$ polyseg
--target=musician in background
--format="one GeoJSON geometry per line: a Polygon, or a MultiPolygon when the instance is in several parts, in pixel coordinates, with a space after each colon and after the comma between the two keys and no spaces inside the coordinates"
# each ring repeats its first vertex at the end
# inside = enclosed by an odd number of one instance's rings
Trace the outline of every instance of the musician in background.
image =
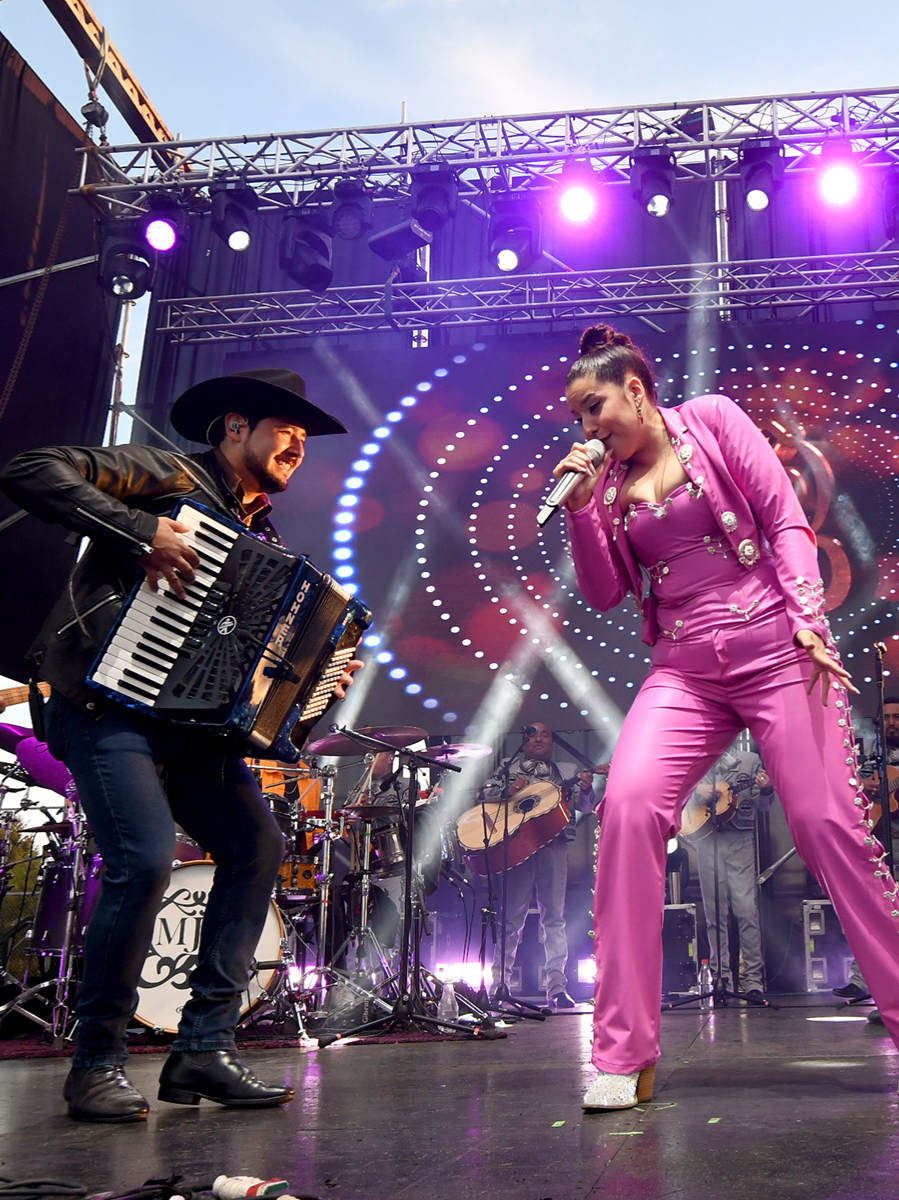
{"type": "MultiPolygon", "coordinates": [[[[887,693],[884,698],[884,742],[890,791],[891,835],[894,869],[899,868],[899,812],[896,808],[895,782],[899,777],[899,693],[887,693]]],[[[866,753],[861,762],[859,774],[866,797],[877,807],[872,815],[879,820],[880,792],[880,767],[875,739],[865,746],[866,753]]],[[[844,986],[833,989],[834,994],[852,1003],[857,1003],[871,998],[871,992],[859,969],[857,961],[853,958],[848,982],[844,986]]],[[[882,831],[878,822],[873,834],[880,840],[882,831]]]]}
{"type": "Polygon", "coordinates": [[[710,818],[700,829],[698,840],[692,840],[697,856],[702,897],[710,947],[710,964],[713,974],[717,974],[719,936],[724,984],[728,990],[739,991],[750,1003],[764,1004],[764,969],[758,908],[757,862],[755,832],[757,814],[769,810],[775,798],[773,787],[757,753],[739,750],[740,737],[696,789],[689,804],[706,808],[712,803],[713,784],[720,793],[722,783],[729,789],[732,806],[722,817],[723,823],[715,829],[710,818]],[[736,919],[739,933],[740,970],[732,971],[728,928],[731,911],[736,919]],[[716,850],[718,870],[718,905],[715,904],[715,872],[716,850]]]}
{"type": "MultiPolygon", "coordinates": [[[[125,1076],[125,1028],[136,1007],[136,990],[175,853],[175,820],[214,858],[216,869],[205,912],[196,967],[174,1045],[161,1073],[159,1098],[173,1103],[194,1104],[202,1097],[230,1107],[262,1107],[283,1104],[294,1096],[290,1088],[261,1082],[238,1058],[234,1034],[251,959],[266,917],[283,850],[282,836],[238,745],[206,731],[149,717],[101,695],[85,679],[135,582],[145,576],[153,590],[163,578],[178,597],[194,580],[199,558],[183,536],[189,528],[169,516],[177,500],[189,497],[277,544],[268,494],[284,491],[303,460],[307,437],[347,432],[341,423],[307,401],[304,380],[292,371],[265,368],[195,384],[176,401],[170,419],[178,434],[210,448],[192,456],[135,444],[101,448],[47,447],[18,455],[2,472],[0,483],[13,500],[48,523],[57,523],[90,541],[30,653],[37,677],[53,687],[44,715],[49,750],[69,767],[105,866],[102,895],[88,930],[77,1014],[76,1052],[64,1092],[71,1116],[84,1121],[123,1122],[146,1119],[149,1104],[125,1076]]],[[[341,696],[359,662],[353,661],[335,691],[341,696]]]]}
{"type": "MultiPolygon", "coordinates": [[[[554,735],[545,723],[536,722],[527,727],[521,748],[511,759],[501,764],[485,784],[483,799],[488,802],[512,799],[532,783],[548,780],[560,788],[569,785],[572,818],[560,833],[521,864],[508,870],[506,884],[505,929],[506,933],[505,984],[507,989],[530,906],[532,895],[536,892],[545,961],[545,985],[549,1005],[558,1009],[572,1008],[576,1004],[567,991],[566,969],[568,950],[564,912],[568,873],[568,844],[575,836],[575,811],[594,811],[593,771],[581,769],[571,761],[553,759],[554,735]]],[[[493,974],[494,987],[501,981],[501,940],[498,936],[494,951],[493,974]]],[[[501,896],[501,887],[498,883],[497,894],[501,896]]]]}

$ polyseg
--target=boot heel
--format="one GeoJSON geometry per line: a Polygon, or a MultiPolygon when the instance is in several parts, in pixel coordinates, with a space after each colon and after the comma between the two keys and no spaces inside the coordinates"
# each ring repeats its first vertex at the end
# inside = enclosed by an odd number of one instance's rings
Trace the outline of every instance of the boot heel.
{"type": "Polygon", "coordinates": [[[656,1066],[653,1065],[642,1070],[639,1074],[636,1094],[638,1103],[646,1103],[652,1100],[656,1066]]]}
{"type": "Polygon", "coordinates": [[[158,1099],[170,1103],[188,1105],[198,1105],[201,1098],[199,1094],[194,1092],[172,1087],[163,1083],[159,1085],[158,1094],[158,1099]]]}

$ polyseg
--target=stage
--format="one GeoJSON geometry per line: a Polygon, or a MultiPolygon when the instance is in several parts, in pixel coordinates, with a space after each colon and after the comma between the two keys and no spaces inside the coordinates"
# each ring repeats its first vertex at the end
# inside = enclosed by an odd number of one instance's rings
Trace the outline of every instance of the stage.
{"type": "Polygon", "coordinates": [[[568,1200],[604,1196],[656,1199],[687,1196],[694,1200],[894,1198],[899,1174],[896,1052],[882,1029],[860,1020],[839,1023],[808,1018],[863,1015],[870,1009],[845,1008],[812,996],[777,997],[781,1010],[730,1008],[708,1014],[684,1008],[663,1017],[663,1051],[653,1104],[618,1113],[582,1115],[579,1101],[593,1073],[589,1063],[590,1015],[578,1012],[515,1025],[506,1040],[255,1051],[246,1058],[265,1079],[291,1078],[299,1098],[281,1110],[233,1112],[205,1103],[195,1109],[156,1102],[155,1081],[162,1059],[149,1053],[132,1058],[130,1077],[152,1100],[148,1124],[97,1127],[68,1120],[59,1093],[69,1064],[64,1058],[0,1062],[4,1145],[2,1175],[15,1179],[45,1177],[82,1183],[91,1193],[132,1190],[148,1178],[181,1173],[190,1184],[224,1173],[287,1178],[295,1195],[365,1200],[481,1200],[568,1200]]]}

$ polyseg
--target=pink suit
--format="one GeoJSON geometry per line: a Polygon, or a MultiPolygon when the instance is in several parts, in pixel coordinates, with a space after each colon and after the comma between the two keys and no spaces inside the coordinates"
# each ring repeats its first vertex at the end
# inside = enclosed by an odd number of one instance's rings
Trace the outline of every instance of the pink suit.
{"type": "Polygon", "coordinates": [[[690,481],[660,505],[633,505],[623,511],[618,498],[627,464],[609,462],[588,507],[567,517],[579,584],[587,601],[602,610],[614,607],[631,590],[644,618],[643,640],[654,647],[650,671],[625,721],[609,775],[599,847],[595,909],[597,976],[593,1063],[601,1070],[624,1074],[640,1070],[658,1060],[662,963],[661,939],[666,843],[680,826],[683,806],[696,784],[745,726],[751,731],[782,804],[799,853],[829,894],[893,1039],[899,1044],[899,897],[867,820],[867,806],[858,777],[847,692],[832,684],[827,709],[821,704],[820,684],[811,698],[804,691],[813,669],[807,655],[792,642],[798,629],[814,629],[835,653],[824,611],[814,538],[782,466],[761,433],[735,404],[721,396],[704,396],[662,413],[675,451],[690,481]]]}

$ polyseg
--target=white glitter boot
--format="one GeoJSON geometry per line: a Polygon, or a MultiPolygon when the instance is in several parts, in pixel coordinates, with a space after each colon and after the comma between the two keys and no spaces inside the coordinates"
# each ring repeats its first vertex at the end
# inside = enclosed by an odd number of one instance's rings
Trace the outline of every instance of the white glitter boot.
{"type": "Polygon", "coordinates": [[[621,1075],[600,1071],[583,1098],[582,1107],[585,1111],[600,1110],[616,1110],[634,1107],[639,1103],[649,1102],[652,1098],[655,1070],[654,1065],[639,1072],[621,1075]]]}

